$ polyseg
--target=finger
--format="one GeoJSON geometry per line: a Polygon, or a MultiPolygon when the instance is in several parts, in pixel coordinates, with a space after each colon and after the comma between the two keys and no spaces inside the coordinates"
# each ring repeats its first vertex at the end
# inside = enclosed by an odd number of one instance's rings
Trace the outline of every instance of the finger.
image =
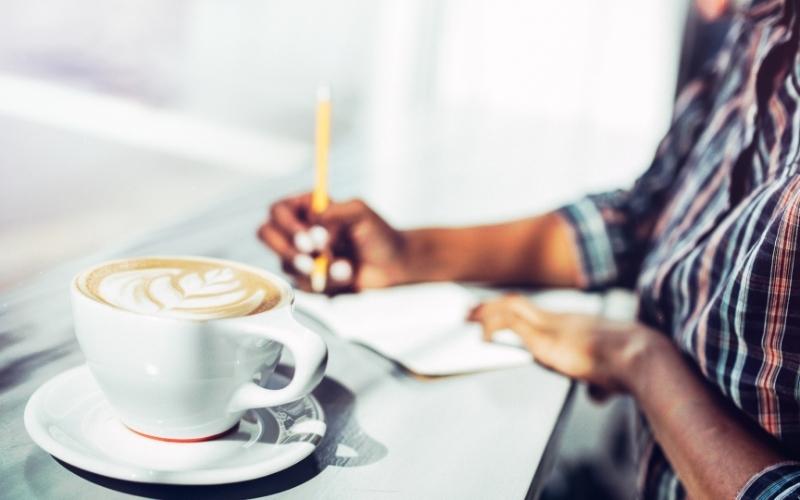
{"type": "Polygon", "coordinates": [[[526,318],[533,323],[548,329],[555,329],[559,327],[561,321],[562,315],[541,308],[529,300],[522,298],[510,300],[512,309],[519,315],[526,318]]]}
{"type": "Polygon", "coordinates": [[[290,203],[284,200],[276,203],[271,206],[269,216],[271,221],[289,234],[294,234],[301,231],[307,231],[308,225],[305,221],[301,220],[301,215],[298,211],[297,207],[290,203]]]}
{"type": "Polygon", "coordinates": [[[318,225],[313,225],[315,226],[310,227],[307,233],[314,250],[318,251],[322,251],[326,249],[329,241],[330,237],[328,230],[322,226],[318,225]]]}
{"type": "Polygon", "coordinates": [[[499,307],[491,301],[476,305],[468,312],[467,320],[480,323],[482,328],[482,336],[484,341],[489,342],[492,340],[494,332],[501,329],[508,328],[508,316],[503,308],[499,307]]]}
{"type": "Polygon", "coordinates": [[[511,315],[515,314],[513,310],[504,302],[496,300],[492,300],[483,303],[475,307],[469,315],[482,323],[489,320],[495,322],[502,318],[507,322],[511,315]]]}
{"type": "Polygon", "coordinates": [[[352,293],[357,291],[352,276],[352,266],[347,262],[342,259],[338,259],[328,266],[324,287],[319,282],[315,288],[313,281],[314,277],[313,275],[298,276],[298,280],[310,291],[317,293],[323,293],[329,296],[333,296],[345,293],[352,293]],[[336,269],[342,267],[342,261],[348,269],[349,267],[350,278],[348,279],[346,273],[344,276],[341,269],[336,269]],[[332,275],[336,276],[341,279],[335,279],[332,275]]]}
{"type": "Polygon", "coordinates": [[[311,275],[313,269],[314,263],[314,259],[310,255],[302,253],[298,253],[292,260],[292,264],[294,269],[300,274],[306,276],[311,275]]]}
{"type": "Polygon", "coordinates": [[[505,303],[484,303],[480,309],[478,320],[482,323],[484,334],[484,340],[491,341],[498,330],[508,329],[517,334],[527,350],[536,357],[551,348],[553,340],[553,335],[551,331],[541,328],[516,312],[505,303]]]}
{"type": "Polygon", "coordinates": [[[497,331],[505,329],[509,327],[504,317],[496,315],[483,317],[480,321],[482,328],[482,339],[486,342],[492,342],[494,335],[497,331]]]}
{"type": "Polygon", "coordinates": [[[557,329],[559,325],[557,314],[546,311],[540,308],[525,298],[519,295],[507,295],[485,302],[483,305],[481,314],[513,314],[526,321],[532,326],[543,331],[552,331],[557,329]]]}
{"type": "Polygon", "coordinates": [[[504,314],[508,308],[505,304],[502,298],[493,298],[480,303],[473,307],[468,314],[468,318],[473,321],[479,321],[484,317],[504,314]]]}
{"type": "Polygon", "coordinates": [[[301,231],[294,233],[292,240],[295,247],[298,251],[308,254],[312,253],[314,250],[314,245],[312,240],[308,232],[304,231],[301,231]]]}
{"type": "Polygon", "coordinates": [[[270,218],[269,222],[277,229],[292,237],[292,241],[297,250],[304,253],[310,253],[315,249],[311,238],[309,234],[307,225],[300,220],[294,210],[285,202],[279,202],[272,206],[270,212],[270,218]]]}
{"type": "Polygon", "coordinates": [[[470,309],[467,316],[467,320],[470,321],[477,322],[481,316],[481,312],[482,310],[483,304],[479,304],[470,309]]]}
{"type": "Polygon", "coordinates": [[[348,201],[330,204],[328,208],[322,213],[317,216],[319,221],[323,223],[338,223],[351,224],[360,220],[366,215],[370,213],[370,210],[366,203],[359,199],[354,199],[348,201]]]}
{"type": "Polygon", "coordinates": [[[353,268],[350,262],[345,259],[335,259],[332,263],[329,269],[329,275],[332,281],[342,284],[346,284],[352,281],[353,277],[353,268]]]}
{"type": "Polygon", "coordinates": [[[259,238],[268,246],[284,261],[292,262],[294,258],[298,253],[293,244],[289,242],[285,233],[276,227],[270,221],[261,226],[259,230],[259,238]]]}

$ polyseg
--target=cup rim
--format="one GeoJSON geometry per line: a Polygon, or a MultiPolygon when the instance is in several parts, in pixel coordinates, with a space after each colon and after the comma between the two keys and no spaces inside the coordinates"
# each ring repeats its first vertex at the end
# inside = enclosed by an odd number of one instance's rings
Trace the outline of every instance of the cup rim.
{"type": "Polygon", "coordinates": [[[277,286],[281,292],[281,299],[275,306],[259,313],[246,316],[249,317],[259,317],[294,304],[296,295],[293,288],[285,279],[274,273],[258,267],[228,259],[190,255],[179,255],[160,254],[156,255],[143,255],[105,260],[83,269],[75,274],[71,280],[70,285],[70,291],[92,303],[119,313],[123,313],[160,320],[168,320],[180,322],[201,323],[239,318],[242,316],[199,319],[179,318],[149,314],[119,308],[105,302],[100,301],[83,293],[78,285],[79,280],[90,273],[105,266],[137,260],[160,259],[168,259],[198,261],[232,265],[262,276],[277,286]]]}

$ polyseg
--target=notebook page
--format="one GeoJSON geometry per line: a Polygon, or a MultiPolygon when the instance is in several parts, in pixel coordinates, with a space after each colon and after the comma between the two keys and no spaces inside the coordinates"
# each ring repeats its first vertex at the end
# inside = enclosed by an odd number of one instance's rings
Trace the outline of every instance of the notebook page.
{"type": "MultiPolygon", "coordinates": [[[[357,294],[340,295],[331,299],[320,295],[298,292],[297,307],[324,323],[339,336],[363,344],[396,361],[415,373],[426,375],[447,375],[516,366],[532,362],[530,354],[522,348],[517,336],[511,331],[497,332],[494,343],[483,342],[480,325],[465,321],[469,310],[484,297],[495,292],[467,287],[452,283],[430,283],[367,291],[357,294]]],[[[550,298],[551,307],[556,304],[571,310],[576,309],[575,292],[557,295],[550,298]]]]}

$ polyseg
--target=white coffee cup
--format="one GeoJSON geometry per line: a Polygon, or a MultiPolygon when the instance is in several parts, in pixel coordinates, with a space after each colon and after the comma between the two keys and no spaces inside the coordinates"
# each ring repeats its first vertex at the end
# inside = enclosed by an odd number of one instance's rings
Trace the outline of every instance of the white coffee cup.
{"type": "Polygon", "coordinates": [[[235,426],[246,409],[275,406],[303,398],[321,381],[327,363],[327,348],[321,337],[298,323],[291,314],[294,295],[288,283],[274,274],[245,265],[216,259],[178,256],[174,257],[149,257],[144,259],[178,259],[236,267],[266,280],[280,292],[280,299],[268,310],[250,315],[199,320],[146,314],[125,310],[92,298],[78,286],[79,282],[95,270],[105,266],[129,262],[136,259],[126,259],[99,264],[78,274],[70,285],[76,335],[91,372],[119,419],[133,431],[152,437],[169,440],[188,441],[208,439],[224,433],[235,426]],[[295,368],[293,378],[285,388],[272,390],[262,387],[277,365],[284,345],[294,356],[295,368]],[[255,374],[260,374],[260,385],[254,382],[255,374]]]}

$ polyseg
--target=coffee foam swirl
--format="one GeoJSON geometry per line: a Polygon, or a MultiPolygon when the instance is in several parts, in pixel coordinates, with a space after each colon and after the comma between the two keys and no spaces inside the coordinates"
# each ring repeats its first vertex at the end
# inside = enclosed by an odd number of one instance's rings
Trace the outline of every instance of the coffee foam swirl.
{"type": "Polygon", "coordinates": [[[142,314],[197,320],[250,315],[265,311],[275,306],[282,298],[278,288],[261,276],[237,267],[211,261],[177,259],[147,259],[133,260],[110,264],[91,271],[83,280],[79,280],[79,286],[84,293],[97,300],[121,309],[142,314]]]}

